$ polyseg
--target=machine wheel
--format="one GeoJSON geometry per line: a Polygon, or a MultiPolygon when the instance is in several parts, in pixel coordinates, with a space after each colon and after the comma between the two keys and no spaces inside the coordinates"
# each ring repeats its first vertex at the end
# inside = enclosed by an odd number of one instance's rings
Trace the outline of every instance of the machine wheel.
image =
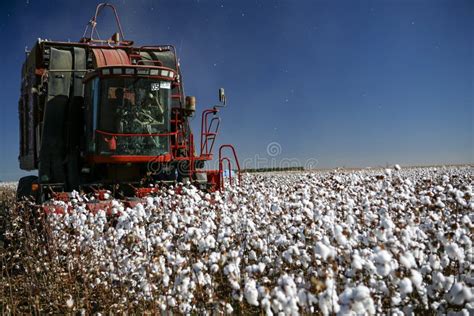
{"type": "Polygon", "coordinates": [[[37,183],[38,183],[38,177],[36,176],[27,176],[21,178],[18,183],[16,198],[18,202],[24,198],[26,198],[33,197],[36,201],[37,197],[37,194],[32,191],[32,184],[37,183]]]}

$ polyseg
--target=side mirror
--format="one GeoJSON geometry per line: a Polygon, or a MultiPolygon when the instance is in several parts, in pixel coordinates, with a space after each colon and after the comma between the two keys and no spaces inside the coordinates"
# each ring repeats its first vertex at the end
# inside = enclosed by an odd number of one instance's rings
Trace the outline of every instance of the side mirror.
{"type": "Polygon", "coordinates": [[[224,105],[226,105],[226,98],[224,90],[224,88],[220,88],[219,91],[219,101],[224,105]]]}

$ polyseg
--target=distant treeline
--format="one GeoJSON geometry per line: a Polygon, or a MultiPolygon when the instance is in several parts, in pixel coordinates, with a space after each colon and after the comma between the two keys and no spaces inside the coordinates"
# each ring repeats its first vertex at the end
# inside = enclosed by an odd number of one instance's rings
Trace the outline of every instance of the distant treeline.
{"type": "Polygon", "coordinates": [[[243,172],[253,173],[256,172],[267,172],[286,171],[304,171],[304,167],[300,166],[296,167],[277,167],[257,168],[251,168],[240,170],[243,172]]]}

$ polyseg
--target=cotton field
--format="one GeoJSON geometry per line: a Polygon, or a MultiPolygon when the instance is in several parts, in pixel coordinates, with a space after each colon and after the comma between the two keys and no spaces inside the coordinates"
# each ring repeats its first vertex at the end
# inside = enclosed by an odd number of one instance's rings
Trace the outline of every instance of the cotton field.
{"type": "Polygon", "coordinates": [[[49,237],[35,264],[25,267],[25,274],[44,275],[51,271],[65,282],[57,294],[65,310],[83,312],[125,311],[143,306],[148,310],[184,313],[216,313],[230,314],[253,313],[298,315],[318,313],[323,314],[353,315],[389,313],[393,315],[433,312],[456,315],[472,315],[474,308],[474,256],[472,235],[474,231],[473,173],[471,167],[415,168],[402,168],[398,166],[383,170],[335,171],[304,173],[245,174],[240,186],[227,188],[224,192],[204,193],[189,185],[168,188],[131,208],[115,199],[111,210],[92,213],[85,208],[85,197],[75,193],[66,214],[47,215],[45,226],[49,237]]]}
{"type": "Polygon", "coordinates": [[[9,189],[16,189],[17,185],[17,183],[15,182],[0,182],[0,190],[9,189]]]}

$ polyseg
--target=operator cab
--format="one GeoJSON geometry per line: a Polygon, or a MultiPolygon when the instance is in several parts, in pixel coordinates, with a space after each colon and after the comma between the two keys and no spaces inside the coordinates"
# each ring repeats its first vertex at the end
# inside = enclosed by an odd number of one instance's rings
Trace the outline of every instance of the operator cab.
{"type": "Polygon", "coordinates": [[[170,121],[171,93],[176,76],[175,72],[170,68],[154,66],[126,65],[128,66],[111,66],[101,67],[86,75],[84,80],[85,86],[85,96],[84,102],[86,154],[92,162],[123,163],[129,162],[132,156],[134,161],[147,161],[158,156],[165,156],[170,154],[170,121]]]}

